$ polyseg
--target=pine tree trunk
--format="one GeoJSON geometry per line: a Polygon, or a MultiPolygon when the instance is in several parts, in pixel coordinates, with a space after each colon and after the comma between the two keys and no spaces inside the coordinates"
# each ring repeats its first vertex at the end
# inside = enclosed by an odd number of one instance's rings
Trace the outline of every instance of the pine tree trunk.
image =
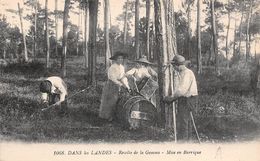
{"type": "Polygon", "coordinates": [[[140,58],[139,47],[140,43],[139,38],[139,6],[140,8],[139,0],[135,0],[135,50],[136,56],[135,54],[136,59],[140,58]]]}
{"type": "Polygon", "coordinates": [[[151,6],[150,4],[150,0],[146,0],[146,21],[147,19],[146,24],[147,24],[146,29],[146,54],[148,59],[150,59],[150,10],[151,6]]]}
{"type": "Polygon", "coordinates": [[[197,70],[198,74],[201,74],[202,72],[202,64],[201,49],[201,34],[200,19],[200,11],[201,13],[200,4],[200,0],[198,0],[197,3],[197,70]]]}
{"type": "Polygon", "coordinates": [[[39,1],[35,0],[34,9],[34,15],[35,13],[34,18],[34,35],[33,39],[34,37],[33,48],[33,58],[35,59],[37,55],[36,51],[37,49],[37,40],[36,42],[37,38],[37,15],[38,9],[37,8],[38,2],[39,1]]]}
{"type": "Polygon", "coordinates": [[[249,38],[250,40],[249,36],[250,38],[249,34],[250,36],[249,30],[251,18],[252,8],[253,2],[254,1],[250,0],[250,8],[248,12],[247,22],[246,33],[246,63],[249,59],[250,55],[250,43],[249,38]]]}
{"type": "Polygon", "coordinates": [[[78,10],[78,23],[77,34],[76,47],[76,55],[79,56],[79,45],[80,31],[80,14],[81,16],[80,11],[81,13],[80,5],[77,7],[79,7],[78,10]]]}
{"type": "MultiPolygon", "coordinates": [[[[173,57],[173,56],[177,54],[176,49],[176,39],[174,14],[173,5],[170,0],[154,0],[155,25],[155,37],[156,35],[155,42],[156,46],[155,47],[155,53],[157,54],[158,68],[158,73],[159,95],[160,99],[159,103],[161,111],[161,122],[164,127],[168,129],[176,129],[174,124],[175,116],[175,104],[167,105],[163,102],[163,97],[173,94],[173,83],[172,68],[168,66],[165,70],[164,65],[168,63],[173,57]]],[[[176,135],[176,131],[175,132],[176,135]]]]}
{"type": "Polygon", "coordinates": [[[229,37],[230,23],[230,9],[228,12],[228,23],[226,37],[226,60],[227,62],[226,67],[229,68],[229,58],[228,60],[229,56],[228,58],[229,52],[229,48],[228,43],[229,45],[228,40],[229,42],[229,37]]]}
{"type": "Polygon", "coordinates": [[[50,57],[50,49],[49,36],[49,32],[48,17],[48,0],[45,0],[45,22],[46,28],[45,32],[46,40],[46,68],[48,69],[50,66],[50,59],[49,61],[50,57]]]}
{"type": "Polygon", "coordinates": [[[97,19],[98,4],[98,0],[94,0],[96,1],[89,1],[89,60],[88,58],[89,62],[88,74],[89,78],[88,83],[90,85],[96,86],[96,76],[95,78],[96,70],[96,37],[97,19]]]}
{"type": "Polygon", "coordinates": [[[187,13],[188,11],[187,16],[188,20],[187,35],[187,50],[186,48],[187,53],[186,53],[188,61],[189,60],[191,60],[191,3],[188,4],[187,13]]]}
{"type": "Polygon", "coordinates": [[[214,4],[215,0],[211,0],[211,14],[212,20],[211,18],[212,22],[211,20],[212,29],[213,43],[213,50],[215,57],[215,71],[218,75],[219,73],[219,67],[218,52],[217,42],[216,27],[215,13],[214,4]]]}
{"type": "Polygon", "coordinates": [[[19,2],[18,4],[18,10],[20,19],[21,27],[22,34],[23,38],[24,50],[24,58],[25,62],[28,62],[28,55],[26,41],[26,37],[23,26],[23,20],[22,13],[19,2]]]}
{"type": "Polygon", "coordinates": [[[55,39],[56,41],[55,46],[55,54],[58,58],[58,0],[55,0],[55,39]]]}
{"type": "Polygon", "coordinates": [[[237,28],[236,23],[236,19],[235,21],[234,31],[233,44],[233,57],[236,58],[237,57],[236,48],[236,39],[237,41],[236,34],[236,26],[237,28]]]}
{"type": "Polygon", "coordinates": [[[110,59],[109,59],[111,56],[110,50],[109,39],[109,14],[110,16],[109,11],[109,0],[105,0],[104,6],[105,4],[104,17],[104,30],[105,34],[104,32],[105,40],[105,59],[106,69],[108,69],[110,67],[111,63],[110,59]]]}
{"type": "Polygon", "coordinates": [[[238,56],[240,60],[241,53],[241,49],[242,35],[242,26],[244,14],[243,10],[242,9],[241,21],[240,19],[239,33],[239,39],[238,52],[238,56]]]}
{"type": "Polygon", "coordinates": [[[70,0],[65,0],[64,10],[63,17],[63,31],[62,48],[62,63],[61,61],[62,75],[64,77],[66,77],[66,61],[67,49],[67,45],[68,29],[68,20],[69,14],[70,0]]]}
{"type": "Polygon", "coordinates": [[[213,48],[213,37],[211,33],[211,42],[210,46],[211,44],[210,48],[209,55],[207,62],[207,65],[210,66],[211,65],[212,57],[213,53],[214,55],[213,48]]]}
{"type": "Polygon", "coordinates": [[[257,62],[257,47],[256,43],[257,45],[257,40],[255,38],[255,44],[254,48],[255,52],[255,62],[257,62]]]}
{"type": "Polygon", "coordinates": [[[124,21],[124,30],[123,43],[125,48],[127,36],[127,26],[128,20],[127,22],[128,16],[128,7],[129,3],[128,5],[129,1],[130,0],[127,0],[126,3],[126,7],[124,21]]]}
{"type": "Polygon", "coordinates": [[[88,49],[89,33],[89,2],[87,1],[85,1],[85,19],[84,17],[85,21],[84,38],[84,48],[85,64],[85,65],[86,70],[89,66],[88,62],[89,62],[88,58],[89,56],[88,49]]]}

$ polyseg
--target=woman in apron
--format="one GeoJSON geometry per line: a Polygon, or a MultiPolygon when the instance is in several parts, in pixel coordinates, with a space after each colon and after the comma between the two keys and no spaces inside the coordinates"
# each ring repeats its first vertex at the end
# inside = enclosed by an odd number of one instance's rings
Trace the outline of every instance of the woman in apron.
{"type": "Polygon", "coordinates": [[[131,90],[130,89],[128,85],[127,80],[125,76],[125,68],[123,65],[124,59],[127,55],[121,52],[117,52],[110,58],[112,61],[112,65],[109,67],[107,77],[108,75],[108,79],[104,86],[102,93],[101,99],[101,103],[99,111],[99,117],[107,120],[112,121],[114,117],[114,113],[119,96],[119,92],[121,87],[123,87],[127,89],[127,90],[131,90]]]}

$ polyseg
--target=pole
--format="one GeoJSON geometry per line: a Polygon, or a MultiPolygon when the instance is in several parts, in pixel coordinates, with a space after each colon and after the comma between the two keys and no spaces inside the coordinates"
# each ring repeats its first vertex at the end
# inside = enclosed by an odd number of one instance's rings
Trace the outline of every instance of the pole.
{"type": "MultiPolygon", "coordinates": [[[[70,99],[76,95],[85,91],[92,87],[93,86],[90,86],[88,87],[77,92],[76,92],[70,96],[66,98],[66,100],[70,99]]],[[[41,111],[45,111],[53,107],[55,107],[55,104],[53,104],[45,108],[41,109],[41,111]]]]}
{"type": "Polygon", "coordinates": [[[190,115],[192,120],[193,126],[195,130],[197,138],[199,142],[199,144],[201,144],[200,137],[199,137],[197,129],[195,123],[194,118],[192,112],[193,111],[190,111],[190,115]]]}

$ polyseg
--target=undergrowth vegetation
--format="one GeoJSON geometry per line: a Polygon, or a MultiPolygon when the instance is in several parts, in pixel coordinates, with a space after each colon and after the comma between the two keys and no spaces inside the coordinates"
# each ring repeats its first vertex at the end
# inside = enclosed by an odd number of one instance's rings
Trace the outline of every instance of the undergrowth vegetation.
{"type": "MultiPolygon", "coordinates": [[[[42,106],[39,102],[40,96],[38,87],[41,80],[46,76],[55,75],[59,75],[59,67],[58,63],[52,63],[52,68],[47,72],[42,61],[25,64],[11,64],[1,69],[0,84],[0,139],[17,139],[29,141],[46,142],[55,141],[80,142],[101,142],[105,141],[110,142],[144,142],[171,141],[172,137],[170,133],[164,130],[160,126],[138,131],[130,131],[126,129],[117,121],[110,123],[97,117],[103,85],[106,79],[105,68],[103,64],[98,65],[97,70],[97,88],[90,87],[87,91],[77,95],[68,100],[69,114],[65,116],[61,116],[57,115],[58,110],[54,108],[45,112],[41,112],[42,106]]],[[[199,98],[198,107],[196,115],[196,123],[202,140],[208,142],[225,141],[248,140],[259,137],[260,111],[256,107],[254,98],[250,88],[249,67],[245,67],[241,70],[234,66],[224,71],[218,76],[214,75],[211,68],[205,69],[203,74],[197,77],[199,92],[199,98]]],[[[67,69],[68,77],[64,79],[68,86],[69,96],[87,87],[86,75],[87,71],[84,67],[82,59],[76,58],[68,60],[67,69]]]]}

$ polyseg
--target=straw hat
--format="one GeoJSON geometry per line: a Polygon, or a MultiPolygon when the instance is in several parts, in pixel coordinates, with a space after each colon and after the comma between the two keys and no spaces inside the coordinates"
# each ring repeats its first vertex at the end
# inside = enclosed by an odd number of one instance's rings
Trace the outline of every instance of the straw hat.
{"type": "Polygon", "coordinates": [[[141,58],[135,61],[135,62],[140,63],[152,65],[154,65],[154,64],[148,61],[146,56],[142,56],[141,58]]]}
{"type": "Polygon", "coordinates": [[[122,58],[127,58],[128,57],[127,54],[119,51],[117,51],[114,55],[109,58],[111,60],[115,60],[120,56],[124,57],[122,58]]]}

